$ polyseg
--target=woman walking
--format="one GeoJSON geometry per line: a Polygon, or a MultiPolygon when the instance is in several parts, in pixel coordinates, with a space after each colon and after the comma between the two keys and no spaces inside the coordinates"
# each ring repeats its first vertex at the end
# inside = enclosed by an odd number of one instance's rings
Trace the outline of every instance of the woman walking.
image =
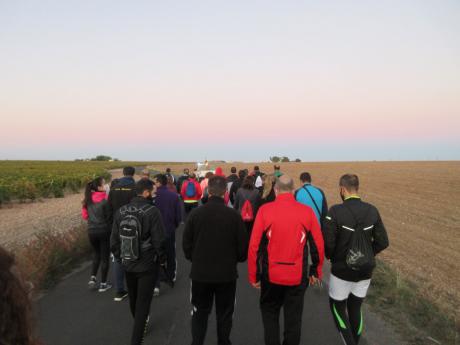
{"type": "Polygon", "coordinates": [[[85,197],[83,201],[82,214],[83,219],[88,220],[88,232],[89,240],[93,249],[93,254],[92,273],[88,284],[90,289],[97,289],[97,272],[101,267],[101,280],[98,292],[104,292],[108,290],[112,287],[107,281],[107,277],[109,268],[110,246],[110,235],[111,231],[110,212],[107,203],[107,195],[105,191],[105,181],[103,177],[99,177],[87,184],[85,192],[85,197]]]}
{"type": "Polygon", "coordinates": [[[276,200],[276,195],[274,189],[275,184],[276,180],[275,176],[273,174],[269,175],[266,175],[264,180],[262,197],[261,204],[262,205],[266,203],[272,202],[276,200]]]}
{"type": "Polygon", "coordinates": [[[259,192],[255,187],[255,180],[253,176],[247,176],[244,180],[240,189],[237,191],[235,199],[234,207],[241,215],[246,227],[250,239],[250,237],[254,221],[261,203],[261,200],[259,192]]]}

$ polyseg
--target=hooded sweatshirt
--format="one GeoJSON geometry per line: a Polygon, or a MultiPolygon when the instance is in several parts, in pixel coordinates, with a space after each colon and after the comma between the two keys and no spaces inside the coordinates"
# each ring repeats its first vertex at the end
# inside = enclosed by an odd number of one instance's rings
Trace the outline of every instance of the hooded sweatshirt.
{"type": "Polygon", "coordinates": [[[96,192],[92,192],[91,198],[92,202],[87,205],[82,207],[82,218],[88,221],[88,234],[106,234],[110,234],[111,228],[110,222],[111,216],[107,201],[107,193],[98,191],[96,192]]]}

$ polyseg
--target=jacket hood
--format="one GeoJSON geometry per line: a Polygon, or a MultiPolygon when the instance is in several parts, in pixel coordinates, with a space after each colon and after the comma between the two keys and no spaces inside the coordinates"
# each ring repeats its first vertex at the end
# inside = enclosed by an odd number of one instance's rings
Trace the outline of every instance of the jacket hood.
{"type": "Polygon", "coordinates": [[[107,199],[107,194],[105,192],[95,191],[97,192],[92,192],[92,199],[93,203],[98,203],[102,201],[103,200],[107,199]]]}
{"type": "Polygon", "coordinates": [[[117,186],[120,187],[126,186],[130,185],[135,184],[135,181],[133,177],[126,176],[121,178],[118,181],[117,186]]]}
{"type": "Polygon", "coordinates": [[[215,175],[219,176],[223,176],[225,177],[225,175],[223,173],[223,171],[221,167],[217,167],[215,171],[215,175]]]}

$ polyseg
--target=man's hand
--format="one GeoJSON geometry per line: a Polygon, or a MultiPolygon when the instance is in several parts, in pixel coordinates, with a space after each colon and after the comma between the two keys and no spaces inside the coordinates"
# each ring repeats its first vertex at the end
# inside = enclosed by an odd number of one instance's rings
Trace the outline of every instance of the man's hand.
{"type": "Polygon", "coordinates": [[[321,280],[314,276],[310,276],[309,279],[309,285],[312,286],[318,285],[320,287],[322,286],[322,282],[321,280]]]}
{"type": "Polygon", "coordinates": [[[259,281],[255,283],[251,283],[252,287],[256,289],[260,289],[261,287],[260,281],[259,281]]]}

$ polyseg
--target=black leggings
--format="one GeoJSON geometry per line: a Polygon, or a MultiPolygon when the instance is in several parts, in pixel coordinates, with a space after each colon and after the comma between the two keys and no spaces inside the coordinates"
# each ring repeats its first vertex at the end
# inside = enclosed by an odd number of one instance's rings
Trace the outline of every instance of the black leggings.
{"type": "Polygon", "coordinates": [[[109,269],[110,247],[110,236],[107,234],[89,234],[89,240],[93,248],[92,276],[96,276],[100,265],[101,267],[101,282],[103,283],[107,282],[107,277],[109,269]]]}
{"type": "Polygon", "coordinates": [[[139,345],[143,343],[144,337],[144,331],[147,319],[150,311],[150,307],[153,296],[153,292],[158,273],[158,267],[157,265],[151,270],[153,271],[139,273],[131,272],[126,272],[126,279],[131,313],[134,319],[134,325],[131,340],[131,345],[139,345]]]}
{"type": "Polygon", "coordinates": [[[361,306],[364,299],[351,294],[350,294],[347,300],[338,301],[330,298],[330,306],[335,323],[346,345],[357,345],[363,330],[363,320],[361,306]]]}

